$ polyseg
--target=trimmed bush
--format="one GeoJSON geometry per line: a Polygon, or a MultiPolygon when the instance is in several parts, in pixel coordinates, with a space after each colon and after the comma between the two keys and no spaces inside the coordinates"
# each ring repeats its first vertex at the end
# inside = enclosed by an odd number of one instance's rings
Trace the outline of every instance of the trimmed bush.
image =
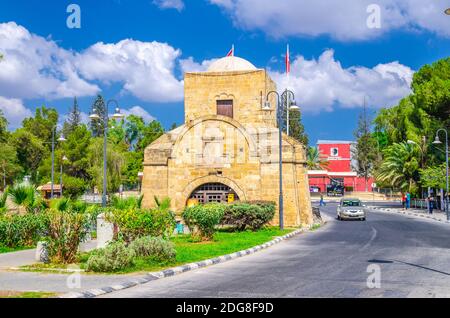
{"type": "Polygon", "coordinates": [[[216,203],[210,203],[203,205],[199,205],[186,208],[183,213],[182,216],[191,232],[194,237],[197,237],[203,240],[211,240],[213,237],[215,231],[215,227],[219,224],[223,217],[225,208],[226,206],[222,204],[216,203]]]}
{"type": "Polygon", "coordinates": [[[254,201],[252,202],[239,202],[226,206],[223,218],[220,224],[234,226],[239,232],[248,229],[255,231],[259,229],[273,219],[275,212],[275,203],[263,201],[254,201]]]}
{"type": "Polygon", "coordinates": [[[148,237],[142,237],[137,239],[130,244],[129,247],[134,253],[138,257],[147,257],[153,260],[161,262],[167,262],[174,261],[176,257],[176,252],[174,244],[161,238],[146,236],[148,237]]]}
{"type": "Polygon", "coordinates": [[[92,253],[87,261],[86,266],[87,271],[99,272],[116,272],[124,269],[127,267],[132,265],[135,254],[133,250],[129,248],[127,248],[124,242],[115,242],[110,244],[105,248],[96,250],[92,253]]]}
{"type": "Polygon", "coordinates": [[[34,214],[28,213],[23,215],[6,215],[0,216],[0,245],[3,246],[12,248],[34,246],[46,233],[48,226],[48,219],[46,215],[42,214],[34,214]]]}
{"type": "Polygon", "coordinates": [[[172,235],[176,225],[175,216],[173,212],[163,209],[155,208],[157,209],[128,209],[124,210],[112,209],[107,214],[107,219],[118,226],[119,232],[119,238],[129,243],[140,237],[148,236],[168,238],[172,235]]]}
{"type": "Polygon", "coordinates": [[[46,239],[49,258],[52,263],[65,264],[73,263],[76,259],[79,245],[85,238],[87,234],[89,226],[89,219],[87,214],[77,213],[71,210],[63,212],[53,209],[49,209],[46,214],[48,215],[49,222],[48,235],[46,239]]]}

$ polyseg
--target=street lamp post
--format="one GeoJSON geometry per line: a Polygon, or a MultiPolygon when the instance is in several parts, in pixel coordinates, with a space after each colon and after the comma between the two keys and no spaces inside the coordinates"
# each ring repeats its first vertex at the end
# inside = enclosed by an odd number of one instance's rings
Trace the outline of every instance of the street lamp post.
{"type": "MultiPolygon", "coordinates": [[[[56,124],[52,129],[52,140],[51,144],[52,148],[52,154],[51,173],[51,199],[55,198],[54,197],[54,165],[55,141],[55,134],[57,126],[56,124]]],[[[63,142],[66,141],[63,134],[58,139],[59,142],[63,142]]]]}
{"type": "Polygon", "coordinates": [[[296,104],[295,100],[295,96],[293,92],[287,89],[283,92],[281,100],[285,100],[286,104],[283,104],[283,108],[285,108],[287,113],[286,128],[286,132],[289,137],[290,135],[290,110],[298,110],[299,108],[296,104]]]}
{"type": "MultiPolygon", "coordinates": [[[[283,183],[282,168],[282,132],[283,134],[282,127],[283,120],[282,113],[282,107],[284,107],[284,103],[282,106],[280,95],[277,91],[269,91],[266,97],[265,109],[270,109],[270,105],[269,96],[274,93],[277,97],[276,101],[277,103],[276,107],[279,132],[279,225],[281,230],[285,229],[284,228],[284,218],[283,195],[283,188],[282,181],[283,183]]],[[[290,106],[288,101],[290,93],[294,96],[293,100],[295,100],[295,95],[292,91],[286,90],[285,91],[287,104],[286,102],[286,107],[288,114],[290,109],[298,109],[294,102],[290,106]]],[[[289,127],[289,121],[287,125],[289,127]]]]}
{"type": "Polygon", "coordinates": [[[62,158],[60,165],[60,194],[62,198],[63,194],[63,176],[62,178],[63,172],[63,163],[69,159],[64,155],[62,158]]]}
{"type": "Polygon", "coordinates": [[[96,109],[93,109],[93,113],[89,116],[91,120],[103,120],[104,126],[104,132],[103,155],[103,186],[102,203],[102,207],[106,207],[107,187],[107,141],[108,125],[109,119],[108,112],[109,106],[112,102],[116,105],[114,116],[113,114],[113,119],[123,119],[124,115],[120,113],[120,109],[117,101],[113,99],[107,102],[106,106],[106,110],[102,118],[96,113],[96,109]]]}
{"type": "Polygon", "coordinates": [[[449,200],[449,159],[448,138],[448,134],[447,130],[442,128],[443,129],[439,129],[436,133],[436,138],[433,144],[442,144],[441,139],[440,141],[439,135],[440,131],[445,133],[445,142],[446,148],[445,146],[445,151],[446,159],[445,157],[446,163],[446,189],[445,204],[447,219],[447,221],[450,221],[449,200]]]}

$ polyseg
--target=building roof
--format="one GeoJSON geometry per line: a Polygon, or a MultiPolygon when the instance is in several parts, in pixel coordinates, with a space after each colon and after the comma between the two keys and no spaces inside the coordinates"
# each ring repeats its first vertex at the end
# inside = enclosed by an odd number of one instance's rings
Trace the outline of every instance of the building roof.
{"type": "Polygon", "coordinates": [[[352,141],[338,140],[319,140],[318,139],[317,144],[353,144],[356,142],[352,141]]]}
{"type": "MultiPolygon", "coordinates": [[[[47,184],[42,185],[37,188],[38,191],[51,191],[51,183],[47,183],[47,184]]],[[[60,190],[60,185],[56,183],[54,183],[53,187],[54,191],[59,192],[60,190]]]]}
{"type": "Polygon", "coordinates": [[[242,58],[234,56],[228,56],[217,60],[210,65],[207,72],[222,72],[243,71],[252,71],[257,69],[253,64],[246,60],[242,58]]]}

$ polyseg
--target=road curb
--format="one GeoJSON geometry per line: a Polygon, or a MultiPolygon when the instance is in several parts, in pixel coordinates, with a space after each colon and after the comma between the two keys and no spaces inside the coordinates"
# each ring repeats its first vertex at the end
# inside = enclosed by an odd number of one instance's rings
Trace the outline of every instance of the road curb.
{"type": "Polygon", "coordinates": [[[145,276],[129,280],[123,283],[96,289],[92,289],[80,292],[72,292],[63,294],[58,298],[93,298],[117,291],[126,289],[147,283],[151,281],[173,276],[200,268],[222,263],[256,253],[295,236],[303,232],[309,231],[315,224],[299,229],[280,237],[275,238],[271,241],[265,243],[245,250],[217,257],[172,268],[157,272],[149,273],[145,276]]]}
{"type": "Polygon", "coordinates": [[[411,216],[415,216],[420,218],[424,218],[436,221],[438,222],[450,224],[450,222],[446,220],[443,220],[427,214],[417,213],[413,212],[401,211],[395,209],[385,208],[375,207],[371,207],[371,209],[376,210],[382,212],[386,212],[400,214],[411,216]]]}

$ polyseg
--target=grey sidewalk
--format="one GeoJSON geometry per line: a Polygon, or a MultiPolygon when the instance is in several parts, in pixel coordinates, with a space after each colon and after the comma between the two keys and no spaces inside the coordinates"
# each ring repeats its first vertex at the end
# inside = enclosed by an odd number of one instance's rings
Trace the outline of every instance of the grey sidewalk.
{"type": "MultiPolygon", "coordinates": [[[[35,249],[31,249],[29,250],[25,250],[16,252],[6,253],[0,254],[0,270],[10,269],[8,268],[30,265],[37,263],[35,260],[35,249]]],[[[86,251],[91,250],[96,248],[96,242],[94,239],[93,241],[89,241],[85,243],[81,244],[81,250],[86,251]]]]}
{"type": "Polygon", "coordinates": [[[442,222],[446,222],[447,221],[447,217],[446,212],[444,212],[440,210],[433,210],[433,214],[429,214],[427,210],[423,209],[413,209],[395,208],[373,207],[369,207],[377,211],[388,212],[403,214],[413,216],[430,219],[442,222]]]}

